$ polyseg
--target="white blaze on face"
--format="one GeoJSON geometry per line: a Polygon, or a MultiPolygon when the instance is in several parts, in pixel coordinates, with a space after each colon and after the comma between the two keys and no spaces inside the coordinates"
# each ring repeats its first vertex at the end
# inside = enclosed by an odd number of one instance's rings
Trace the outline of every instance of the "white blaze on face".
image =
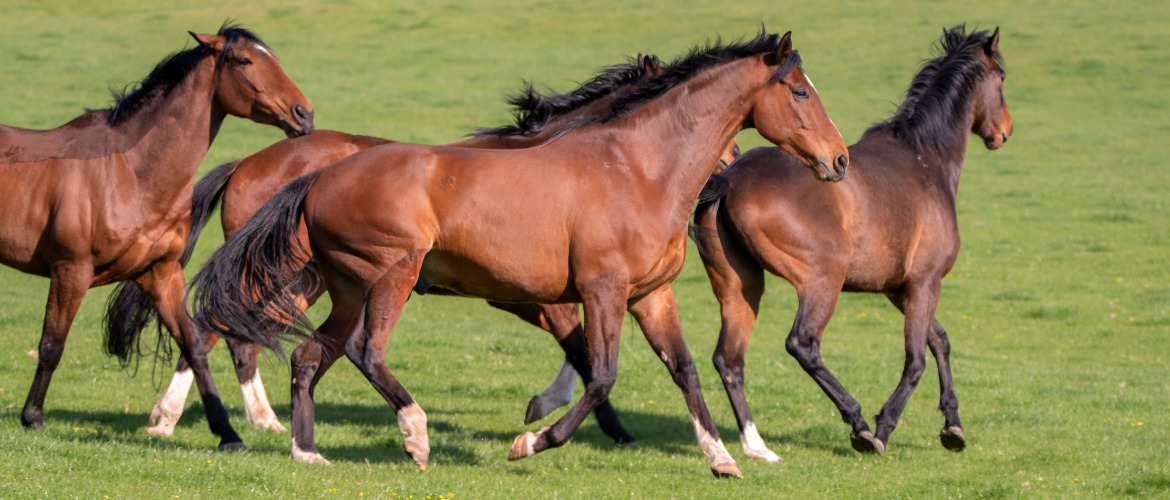
{"type": "Polygon", "coordinates": [[[276,56],[273,54],[266,48],[262,45],[258,43],[254,43],[254,44],[259,51],[267,55],[275,60],[276,56]]]}
{"type": "MultiPolygon", "coordinates": [[[[815,92],[819,95],[819,93],[807,73],[803,73],[806,81],[810,87],[815,92]]],[[[829,120],[835,129],[838,129],[830,116],[829,120]]]]}

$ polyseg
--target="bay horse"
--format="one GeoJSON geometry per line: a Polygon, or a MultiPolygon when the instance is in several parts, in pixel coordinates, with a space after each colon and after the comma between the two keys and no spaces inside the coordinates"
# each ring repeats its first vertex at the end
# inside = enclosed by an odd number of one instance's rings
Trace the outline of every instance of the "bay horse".
{"type": "MultiPolygon", "coordinates": [[[[221,221],[228,239],[276,192],[293,179],[364,149],[394,141],[327,130],[319,130],[312,135],[282,140],[246,158],[226,163],[212,170],[196,185],[192,205],[192,231],[187,242],[187,253],[192,250],[214,206],[222,200],[221,221]]],[[[482,129],[452,146],[494,149],[516,149],[541,144],[555,136],[563,125],[586,116],[595,116],[607,110],[615,97],[631,91],[646,78],[662,72],[656,57],[639,55],[627,63],[610,66],[598,75],[566,94],[542,94],[528,84],[508,101],[514,106],[515,124],[498,128],[482,129]]],[[[256,364],[261,345],[228,340],[248,417],[255,427],[281,432],[285,430],[271,409],[256,364]]],[[[583,331],[575,304],[519,304],[488,301],[490,305],[509,312],[553,335],[567,352],[583,352],[583,331]]],[[[192,380],[189,365],[181,358],[170,384],[150,416],[149,434],[170,436],[181,415],[192,380]]],[[[577,373],[571,363],[586,360],[567,356],[560,373],[551,387],[531,400],[526,413],[526,423],[545,416],[554,409],[571,402],[577,373]]],[[[631,443],[636,441],[621,425],[607,401],[595,411],[603,431],[618,443],[631,443]]],[[[111,300],[110,316],[117,315],[116,311],[131,309],[150,311],[150,303],[132,287],[127,287],[111,300]]],[[[721,172],[738,154],[738,146],[733,138],[721,157],[714,171],[721,172]]],[[[321,294],[317,292],[303,299],[306,304],[312,305],[321,294]]],[[[136,335],[141,329],[123,328],[124,335],[136,335]]],[[[210,333],[207,350],[217,342],[218,336],[210,333]]],[[[124,346],[133,345],[134,339],[118,342],[124,346]]],[[[443,293],[437,287],[429,293],[443,293]]]]}
{"type": "Polygon", "coordinates": [[[491,150],[395,143],[367,149],[291,182],[214,254],[192,283],[201,326],[278,350],[282,337],[304,338],[302,330],[273,335],[298,317],[297,280],[322,281],[334,304],[327,320],[292,352],[292,457],[305,462],[328,463],[317,451],[313,434],[313,388],[331,365],[344,353],[365,375],[396,413],[407,453],[424,469],[430,456],[425,414],[384,363],[388,338],[411,291],[440,287],[462,295],[508,302],[583,303],[588,369],[585,393],[567,413],[541,432],[524,432],[513,443],[508,459],[515,460],[564,444],[589,411],[606,398],[616,378],[617,349],[625,310],[632,314],[683,393],[701,447],[716,475],[742,475],[721,441],[703,400],[695,368],[683,338],[671,283],[682,267],[689,213],[722,148],[743,126],[755,127],[761,135],[799,158],[821,179],[839,180],[848,164],[847,148],[801,68],[789,37],[761,33],[751,41],[697,48],[631,93],[615,99],[607,114],[570,123],[554,141],[522,150],[491,150]],[[313,258],[310,267],[295,235],[303,217],[313,258]]]}
{"type": "Polygon", "coordinates": [[[783,277],[795,287],[799,306],[785,347],[835,404],[845,422],[852,426],[851,442],[856,451],[883,453],[907,401],[924,370],[924,351],[928,345],[937,362],[941,389],[940,408],[946,420],[939,437],[946,448],[958,451],[965,446],[951,374],[947,334],[934,316],[944,275],[951,269],[960,246],[956,212],[957,187],[970,133],[979,135],[988,149],[999,149],[1012,133],[1012,120],[1003,97],[1004,72],[998,47],[999,31],[966,33],[963,25],[944,31],[936,57],[926,62],[913,79],[904,101],[890,120],[874,125],[849,149],[852,168],[848,177],[836,184],[807,182],[798,163],[772,148],[750,150],[707,186],[711,198],[701,201],[695,213],[693,235],[721,309],[722,326],[713,359],[734,409],[747,457],[779,462],[757,433],[744,393],[744,357],[764,289],[764,270],[783,277]],[[842,291],[882,293],[904,314],[905,362],[900,381],[877,417],[877,435],[872,434],[857,402],[825,366],[820,355],[820,341],[842,291]]]}
{"type": "Polygon", "coordinates": [[[192,186],[199,165],[227,114],[282,128],[290,137],[310,133],[314,128],[312,107],[285,74],[273,53],[256,35],[246,29],[225,25],[215,34],[191,34],[198,45],[165,57],[133,91],[115,93],[115,103],[110,109],[90,111],[53,130],[32,130],[0,125],[0,214],[0,262],[21,271],[51,278],[36,373],[21,416],[24,427],[43,428],[43,405],[51,378],[60,360],[69,330],[87,289],[129,279],[155,304],[164,325],[177,341],[183,358],[192,366],[212,432],[221,438],[220,448],[239,449],[244,445],[231,426],[208,370],[202,335],[190,319],[184,296],[184,278],[179,261],[188,233],[192,186]]]}

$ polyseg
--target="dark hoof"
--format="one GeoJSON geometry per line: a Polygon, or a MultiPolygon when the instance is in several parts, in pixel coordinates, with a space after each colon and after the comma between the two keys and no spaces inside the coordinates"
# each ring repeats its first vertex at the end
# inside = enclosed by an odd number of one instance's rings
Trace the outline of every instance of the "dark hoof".
{"type": "Polygon", "coordinates": [[[224,442],[219,445],[219,451],[238,452],[242,452],[247,450],[246,445],[241,441],[237,441],[233,442],[224,442]]]}
{"type": "Polygon", "coordinates": [[[531,398],[526,410],[524,420],[524,424],[530,424],[544,418],[544,415],[539,395],[531,398]]]}
{"type": "Polygon", "coordinates": [[[961,451],[965,448],[965,438],[961,427],[955,426],[950,426],[941,430],[940,435],[941,444],[947,449],[956,452],[961,451]]]}
{"type": "Polygon", "coordinates": [[[22,425],[27,429],[32,430],[43,430],[43,421],[22,421],[22,425]]]}
{"type": "Polygon", "coordinates": [[[629,447],[639,447],[640,444],[635,437],[629,436],[625,436],[614,440],[616,444],[629,447]]]}
{"type": "Polygon", "coordinates": [[[850,433],[850,438],[852,446],[855,450],[861,453],[875,453],[879,455],[884,454],[885,446],[880,440],[875,438],[871,432],[867,430],[857,432],[850,433]]]}
{"type": "Polygon", "coordinates": [[[23,426],[28,429],[35,430],[43,429],[43,414],[40,411],[34,412],[23,413],[21,420],[23,426]]]}

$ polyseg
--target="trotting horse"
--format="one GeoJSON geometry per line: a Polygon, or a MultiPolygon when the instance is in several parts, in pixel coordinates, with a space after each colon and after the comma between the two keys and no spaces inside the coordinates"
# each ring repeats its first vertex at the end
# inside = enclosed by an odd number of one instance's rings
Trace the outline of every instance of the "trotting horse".
{"type": "Polygon", "coordinates": [[[292,137],[313,131],[313,111],[303,95],[284,73],[270,49],[250,31],[225,25],[217,34],[192,34],[198,45],[174,54],[161,61],[133,92],[115,95],[116,103],[110,110],[90,111],[56,129],[40,131],[0,126],[0,191],[0,262],[24,272],[51,278],[37,369],[22,415],[25,427],[43,427],[43,404],[52,375],[59,362],[70,327],[88,288],[125,280],[132,280],[159,310],[161,322],[177,340],[183,357],[193,367],[211,430],[221,438],[221,448],[243,448],[243,443],[231,427],[208,370],[203,338],[188,315],[184,294],[184,279],[179,260],[188,234],[192,187],[198,166],[228,113],[279,127],[292,137]]]}
{"type": "MultiPolygon", "coordinates": [[[[225,234],[230,238],[266,201],[291,180],[359,151],[393,141],[320,129],[312,135],[282,140],[246,158],[223,164],[211,171],[196,185],[192,208],[192,231],[188,239],[187,252],[192,249],[214,206],[222,199],[221,219],[225,234]]],[[[470,138],[450,145],[491,149],[514,149],[537,145],[552,139],[565,124],[606,111],[616,96],[632,91],[649,76],[661,73],[656,57],[640,55],[627,63],[612,66],[567,94],[541,94],[530,85],[508,100],[515,108],[516,123],[510,126],[479,130],[470,138]]],[[[575,304],[519,304],[488,301],[493,305],[553,334],[568,353],[584,353],[583,332],[575,304]]],[[[229,341],[229,345],[244,398],[246,413],[254,426],[280,432],[285,431],[269,405],[256,365],[261,345],[229,341]]],[[[192,380],[192,374],[186,362],[181,358],[171,382],[149,417],[153,425],[146,432],[158,435],[170,435],[181,415],[192,380]]],[[[530,401],[525,423],[543,417],[556,408],[570,402],[578,372],[572,368],[572,362],[586,362],[579,354],[574,358],[567,356],[560,373],[551,387],[530,401]]],[[[607,401],[595,410],[603,431],[618,442],[629,443],[635,440],[621,425],[607,401]]],[[[149,310],[151,304],[132,287],[124,287],[111,302],[111,317],[118,310],[149,310]]],[[[716,166],[716,172],[722,171],[738,155],[738,147],[733,139],[716,166]]],[[[306,304],[313,304],[319,296],[319,292],[304,299],[306,304]]],[[[219,337],[211,333],[207,347],[209,351],[219,337]]],[[[141,329],[123,328],[123,334],[136,335],[141,329]]],[[[134,345],[133,339],[119,342],[123,346],[134,345]]],[[[436,287],[429,293],[442,293],[436,287]]]]}
{"type": "Polygon", "coordinates": [[[388,369],[385,359],[388,338],[411,291],[439,287],[464,295],[508,302],[583,303],[589,370],[585,393],[563,417],[538,433],[524,432],[514,442],[508,459],[518,459],[564,444],[589,411],[606,398],[615,380],[619,338],[625,311],[630,311],[684,395],[700,445],[716,475],[742,475],[722,443],[702,397],[697,374],[683,338],[671,283],[682,267],[690,210],[721,150],[740,129],[748,125],[807,164],[819,178],[838,180],[848,163],[847,150],[800,65],[789,38],[763,33],[751,41],[696,49],[633,92],[615,99],[608,114],[571,123],[558,139],[537,147],[515,150],[489,150],[397,143],[370,148],[294,181],[274,197],[210,259],[193,283],[201,325],[279,350],[279,337],[271,334],[299,315],[295,292],[288,285],[299,278],[321,280],[334,302],[329,318],[292,353],[292,455],[301,461],[327,463],[317,450],[313,435],[313,387],[343,353],[356,365],[397,413],[405,449],[422,468],[430,457],[425,414],[388,369]],[[316,266],[306,266],[295,236],[302,215],[316,266]]]}
{"type": "Polygon", "coordinates": [[[722,183],[724,197],[701,201],[694,218],[694,237],[720,305],[723,323],[713,359],[737,417],[745,452],[750,458],[778,461],[757,433],[744,394],[744,356],[764,288],[764,270],[783,277],[795,286],[799,306],[785,346],[830,398],[852,429],[851,444],[857,451],[881,453],[924,369],[924,350],[928,345],[937,362],[941,389],[940,408],[946,420],[940,435],[943,446],[956,452],[965,446],[950,369],[948,336],[934,316],[943,276],[951,269],[959,249],[956,203],[957,187],[970,133],[979,135],[988,149],[999,149],[1012,133],[1012,121],[1002,94],[1004,72],[997,46],[1000,32],[967,32],[960,26],[944,32],[938,57],[925,63],[911,83],[905,99],[891,120],[872,126],[850,150],[851,174],[838,184],[809,183],[799,164],[773,148],[750,150],[708,186],[712,192],[722,183]],[[859,406],[827,368],[820,357],[820,340],[842,290],[882,293],[904,314],[905,363],[899,384],[877,417],[877,435],[872,434],[859,406]]]}

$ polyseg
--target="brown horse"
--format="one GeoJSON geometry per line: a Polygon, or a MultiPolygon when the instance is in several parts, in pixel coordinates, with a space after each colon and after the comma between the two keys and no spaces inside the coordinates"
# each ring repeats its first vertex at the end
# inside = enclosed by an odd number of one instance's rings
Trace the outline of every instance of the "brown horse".
{"type": "MultiPolygon", "coordinates": [[[[291,180],[361,150],[393,141],[324,130],[308,136],[282,140],[244,159],[222,164],[196,184],[192,210],[193,229],[188,240],[187,253],[193,248],[209,213],[222,197],[221,219],[225,234],[230,235],[243,226],[265,201],[291,180]]],[[[470,138],[451,145],[491,149],[512,149],[538,145],[556,136],[564,125],[585,117],[595,116],[607,110],[615,97],[630,92],[649,76],[661,73],[656,57],[640,55],[628,63],[609,67],[601,74],[566,94],[545,95],[535,91],[531,85],[509,100],[515,107],[516,125],[478,131],[470,138]]],[[[583,331],[576,306],[572,304],[519,304],[488,301],[490,305],[512,313],[524,320],[551,333],[568,353],[583,353],[583,331]]],[[[284,430],[270,406],[256,366],[261,345],[229,341],[229,345],[244,398],[246,413],[254,426],[280,432],[284,430]]],[[[149,417],[154,426],[147,429],[150,434],[169,436],[181,415],[192,380],[192,373],[186,362],[180,359],[171,383],[149,417]]],[[[567,356],[554,385],[530,401],[525,423],[545,416],[554,409],[571,401],[577,373],[571,364],[587,362],[578,354],[575,358],[567,356]]],[[[635,440],[621,425],[607,401],[595,411],[603,431],[618,442],[629,443],[635,440]]],[[[150,303],[132,287],[126,287],[111,302],[111,311],[134,309],[150,311],[150,303]]],[[[738,154],[738,144],[733,140],[724,151],[715,170],[720,173],[738,154]]],[[[320,291],[304,298],[306,304],[315,303],[320,291]]],[[[219,337],[211,333],[207,347],[209,351],[219,337]]],[[[136,335],[139,330],[124,328],[124,334],[136,335]]],[[[132,345],[135,341],[129,339],[120,345],[132,345]]]]}
{"type": "Polygon", "coordinates": [[[210,259],[193,283],[203,326],[279,349],[279,337],[271,334],[299,315],[294,287],[298,279],[322,281],[334,304],[328,319],[292,354],[292,455],[301,461],[327,463],[314,446],[312,388],[343,353],[357,366],[396,412],[406,451],[424,469],[430,456],[425,414],[385,365],[386,343],[411,291],[440,287],[464,295],[508,302],[583,303],[588,373],[585,393],[566,415],[539,433],[524,432],[513,444],[509,459],[519,459],[564,444],[589,411],[606,398],[616,378],[617,349],[625,310],[631,312],[684,395],[699,442],[716,475],[741,475],[721,441],[701,395],[697,374],[683,338],[671,285],[684,258],[688,214],[723,146],[744,126],[754,126],[762,135],[803,160],[820,178],[839,180],[848,162],[847,149],[801,69],[789,37],[763,34],[751,41],[696,50],[629,94],[616,99],[607,114],[570,124],[554,142],[520,150],[489,150],[397,143],[370,148],[292,182],[272,199],[210,259]],[[316,266],[308,266],[295,237],[302,215],[316,266]]]}
{"type": "Polygon", "coordinates": [[[230,425],[207,368],[202,335],[190,320],[184,300],[184,278],[178,261],[188,234],[192,187],[196,171],[227,114],[281,127],[292,137],[313,131],[312,109],[302,94],[283,72],[275,56],[258,37],[246,30],[225,25],[217,34],[193,34],[198,46],[166,57],[132,92],[115,95],[116,103],[110,110],[90,111],[56,129],[39,131],[0,125],[0,184],[5,193],[0,196],[0,262],[24,272],[51,278],[36,375],[22,413],[22,424],[35,428],[43,427],[43,404],[52,375],[59,362],[70,327],[88,288],[130,279],[155,303],[163,324],[177,340],[183,357],[193,366],[211,430],[221,438],[221,448],[242,448],[243,444],[230,425]]]}
{"type": "Polygon", "coordinates": [[[946,421],[940,436],[946,449],[961,450],[965,445],[949,366],[949,345],[945,331],[934,318],[943,276],[951,269],[959,248],[955,203],[958,183],[970,132],[980,136],[988,149],[998,149],[1012,133],[1012,122],[1002,94],[1004,72],[997,47],[999,31],[966,33],[963,25],[943,33],[940,55],[922,66],[894,117],[869,129],[849,151],[853,168],[848,178],[837,184],[808,183],[798,164],[774,149],[749,150],[708,187],[712,189],[723,180],[725,196],[700,203],[694,218],[694,236],[721,307],[723,324],[713,358],[737,417],[745,453],[752,458],[778,462],[757,433],[743,391],[744,356],[764,288],[764,270],[786,278],[796,289],[799,307],[785,347],[838,407],[844,421],[852,426],[851,445],[859,451],[881,453],[924,369],[924,349],[928,345],[937,361],[941,388],[940,407],[946,421]],[[877,418],[877,436],[871,433],[858,404],[825,366],[820,357],[820,340],[842,290],[883,293],[905,316],[905,364],[900,382],[877,418]]]}

